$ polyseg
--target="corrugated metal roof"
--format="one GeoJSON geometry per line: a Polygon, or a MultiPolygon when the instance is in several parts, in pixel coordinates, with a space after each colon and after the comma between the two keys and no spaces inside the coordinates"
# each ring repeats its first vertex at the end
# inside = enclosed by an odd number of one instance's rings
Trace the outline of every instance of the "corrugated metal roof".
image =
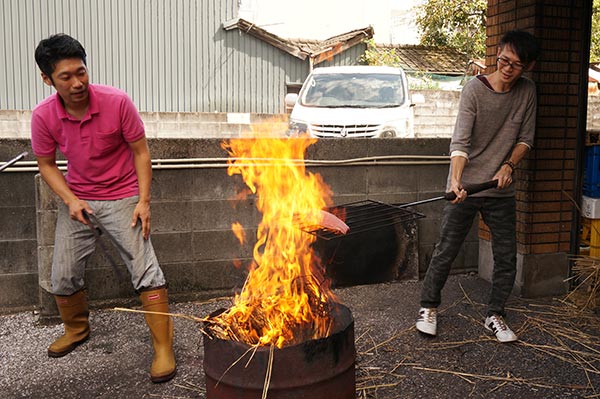
{"type": "Polygon", "coordinates": [[[373,27],[369,26],[368,27],[354,30],[334,36],[324,40],[312,40],[300,38],[283,39],[286,41],[306,50],[314,53],[336,44],[347,42],[358,37],[363,40],[372,39],[374,32],[373,27]]]}
{"type": "MultiPolygon", "coordinates": [[[[244,19],[237,18],[223,24],[224,29],[228,30],[237,28],[262,40],[294,56],[303,60],[308,57],[312,58],[315,65],[357,44],[373,37],[374,31],[371,26],[343,33],[324,40],[313,40],[298,38],[282,38],[263,29],[244,19]]],[[[447,48],[439,48],[416,45],[387,45],[377,44],[377,48],[383,51],[393,50],[399,56],[402,68],[409,72],[421,72],[450,75],[461,75],[465,73],[469,61],[467,56],[453,49],[447,48]]]]}
{"type": "Polygon", "coordinates": [[[373,37],[374,31],[371,26],[364,28],[351,31],[337,35],[322,41],[315,40],[295,39],[288,39],[282,38],[263,29],[250,22],[241,18],[237,18],[223,23],[223,29],[228,30],[237,28],[266,42],[294,56],[303,60],[308,57],[312,58],[315,65],[328,59],[365,40],[373,37]]]}

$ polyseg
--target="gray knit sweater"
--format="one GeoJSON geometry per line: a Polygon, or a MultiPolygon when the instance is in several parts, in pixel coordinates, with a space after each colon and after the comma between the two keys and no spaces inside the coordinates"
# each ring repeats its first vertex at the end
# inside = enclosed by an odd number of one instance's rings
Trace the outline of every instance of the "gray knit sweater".
{"type": "MultiPolygon", "coordinates": [[[[516,143],[524,143],[533,148],[537,104],[535,83],[527,78],[521,77],[509,92],[495,92],[488,87],[480,80],[476,78],[468,82],[463,89],[460,100],[459,110],[453,135],[450,146],[450,152],[458,150],[468,154],[469,160],[462,174],[462,185],[476,184],[491,180],[502,164],[510,155],[516,143]]],[[[501,190],[497,189],[485,191],[472,196],[503,197],[515,196],[514,184],[501,190]]],[[[447,189],[450,189],[450,170],[447,189]]]]}

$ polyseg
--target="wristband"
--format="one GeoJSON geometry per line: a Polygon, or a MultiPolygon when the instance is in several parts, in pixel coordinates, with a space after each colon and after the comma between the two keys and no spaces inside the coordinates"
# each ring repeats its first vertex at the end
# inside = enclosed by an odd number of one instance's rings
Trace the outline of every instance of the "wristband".
{"type": "Polygon", "coordinates": [[[511,169],[511,173],[513,173],[515,169],[515,165],[512,161],[508,160],[505,161],[501,164],[504,165],[508,165],[511,169]]]}

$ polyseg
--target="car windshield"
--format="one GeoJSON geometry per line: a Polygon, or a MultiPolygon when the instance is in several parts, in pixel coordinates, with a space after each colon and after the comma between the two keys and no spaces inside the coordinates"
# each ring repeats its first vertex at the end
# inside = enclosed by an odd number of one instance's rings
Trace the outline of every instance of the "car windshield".
{"type": "Polygon", "coordinates": [[[340,107],[373,108],[396,107],[401,105],[405,102],[403,82],[400,74],[356,74],[340,73],[338,74],[316,74],[311,77],[300,96],[300,100],[303,105],[310,107],[325,107],[336,108],[340,107]]]}

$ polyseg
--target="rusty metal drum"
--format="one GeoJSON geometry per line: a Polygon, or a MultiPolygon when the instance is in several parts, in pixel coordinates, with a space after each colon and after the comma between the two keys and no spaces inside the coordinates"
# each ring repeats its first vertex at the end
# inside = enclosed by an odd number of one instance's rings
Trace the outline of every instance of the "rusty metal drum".
{"type": "Polygon", "coordinates": [[[354,342],[354,323],[350,309],[338,303],[335,313],[335,325],[330,335],[326,338],[309,340],[296,345],[273,349],[262,346],[255,349],[244,343],[212,337],[209,330],[204,337],[204,366],[207,395],[207,399],[262,399],[266,378],[268,382],[268,399],[298,399],[302,398],[321,399],[355,399],[355,362],[356,354],[354,342]],[[270,380],[266,375],[270,370],[270,380]]]}

